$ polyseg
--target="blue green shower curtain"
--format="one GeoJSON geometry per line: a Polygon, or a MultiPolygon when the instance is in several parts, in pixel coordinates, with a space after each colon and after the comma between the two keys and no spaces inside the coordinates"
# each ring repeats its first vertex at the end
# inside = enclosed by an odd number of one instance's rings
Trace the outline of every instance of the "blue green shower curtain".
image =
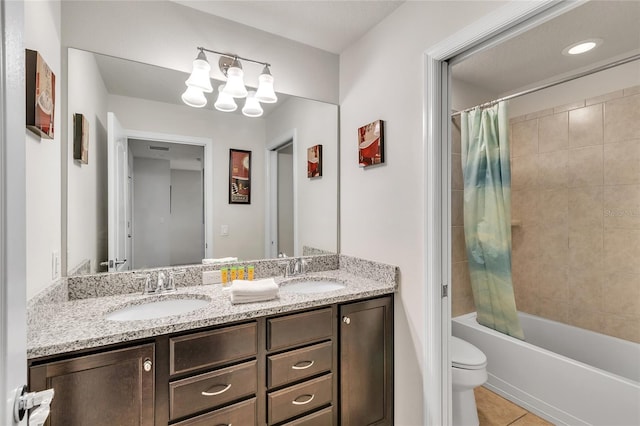
{"type": "Polygon", "coordinates": [[[508,135],[508,120],[505,102],[501,102],[495,106],[483,109],[477,108],[467,113],[463,113],[461,118],[462,150],[462,165],[464,180],[464,222],[465,240],[473,294],[479,323],[506,334],[523,340],[524,336],[516,310],[511,271],[511,236],[510,189],[511,183],[508,135]]]}

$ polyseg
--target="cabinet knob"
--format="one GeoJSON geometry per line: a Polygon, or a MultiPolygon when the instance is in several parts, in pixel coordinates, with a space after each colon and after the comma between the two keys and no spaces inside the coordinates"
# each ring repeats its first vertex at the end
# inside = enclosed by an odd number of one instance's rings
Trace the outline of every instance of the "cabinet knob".
{"type": "Polygon", "coordinates": [[[343,323],[347,324],[348,325],[350,324],[351,320],[348,316],[344,316],[342,319],[343,323]]]}
{"type": "Polygon", "coordinates": [[[152,370],[152,368],[153,364],[151,360],[147,358],[148,359],[145,359],[143,363],[143,367],[144,371],[148,372],[152,370]]]}

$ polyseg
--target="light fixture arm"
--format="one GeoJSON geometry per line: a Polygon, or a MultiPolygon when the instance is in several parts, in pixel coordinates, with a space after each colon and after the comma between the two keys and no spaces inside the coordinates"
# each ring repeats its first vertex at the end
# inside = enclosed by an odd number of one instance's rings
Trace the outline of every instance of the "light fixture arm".
{"type": "Polygon", "coordinates": [[[227,53],[225,53],[209,49],[202,47],[198,47],[196,48],[202,52],[202,51],[216,54],[234,60],[240,60],[252,62],[258,64],[264,65],[265,66],[270,68],[271,64],[265,62],[259,61],[244,57],[227,53]]]}

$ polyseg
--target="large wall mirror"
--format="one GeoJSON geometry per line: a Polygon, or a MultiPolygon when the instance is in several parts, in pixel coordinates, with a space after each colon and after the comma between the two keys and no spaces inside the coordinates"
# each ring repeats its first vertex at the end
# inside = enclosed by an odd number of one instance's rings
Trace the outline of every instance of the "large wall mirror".
{"type": "MultiPolygon", "coordinates": [[[[67,52],[68,75],[67,122],[69,127],[66,174],[66,247],[68,275],[202,263],[203,259],[235,258],[249,260],[275,257],[281,252],[289,256],[336,252],[338,247],[338,105],[279,94],[276,104],[263,104],[264,112],[260,118],[249,118],[240,113],[244,100],[239,100],[237,111],[229,113],[214,110],[212,95],[204,108],[192,108],[180,101],[188,75],[182,72],[71,48],[67,52]],[[322,176],[307,177],[309,164],[316,171],[316,145],[322,145],[322,176]],[[248,189],[251,195],[249,203],[231,203],[230,192],[248,189]],[[251,154],[234,163],[230,150],[251,154]],[[82,159],[82,131],[87,143],[82,159]],[[239,188],[237,182],[244,177],[251,178],[239,188]],[[78,148],[74,159],[74,142],[78,148]]],[[[212,82],[215,89],[223,82],[212,82]]]]}

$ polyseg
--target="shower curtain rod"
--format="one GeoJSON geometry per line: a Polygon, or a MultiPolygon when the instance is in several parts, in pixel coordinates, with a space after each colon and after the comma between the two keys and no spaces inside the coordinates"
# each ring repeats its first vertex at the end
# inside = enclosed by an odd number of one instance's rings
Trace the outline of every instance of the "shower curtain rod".
{"type": "Polygon", "coordinates": [[[452,118],[465,112],[471,111],[477,108],[481,108],[491,106],[503,101],[505,101],[542,90],[580,78],[624,64],[640,59],[640,54],[636,54],[631,56],[605,65],[599,66],[559,80],[526,90],[478,105],[461,111],[455,112],[451,114],[452,118]]]}

